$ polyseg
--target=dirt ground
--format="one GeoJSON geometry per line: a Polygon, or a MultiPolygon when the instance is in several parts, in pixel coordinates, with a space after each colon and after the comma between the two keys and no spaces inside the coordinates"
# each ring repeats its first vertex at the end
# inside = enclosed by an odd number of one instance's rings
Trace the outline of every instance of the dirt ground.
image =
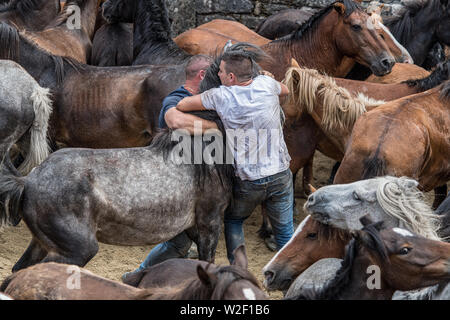
{"type": "MultiPolygon", "coordinates": [[[[139,246],[129,247],[100,244],[100,248],[98,253],[88,264],[86,268],[94,273],[107,278],[120,281],[121,275],[125,272],[133,270],[143,261],[152,246],[139,246]]],[[[31,238],[30,232],[22,221],[19,226],[6,228],[0,231],[0,281],[10,274],[12,267],[24,252],[31,238]]],[[[261,270],[274,255],[266,246],[263,240],[258,237],[257,232],[261,224],[260,208],[258,207],[244,225],[246,241],[246,247],[249,263],[249,269],[258,279],[262,284],[263,278],[261,270]]],[[[328,158],[317,152],[314,162],[314,187],[320,187],[326,185],[330,172],[334,162],[328,158]]],[[[216,252],[216,264],[227,265],[228,261],[226,257],[225,241],[222,233],[216,252]]],[[[305,200],[297,198],[297,207],[299,215],[293,218],[298,224],[305,216],[302,209],[305,200]]],[[[281,292],[270,292],[269,295],[271,299],[278,299],[282,298],[281,292]]],[[[301,190],[301,174],[299,174],[296,181],[297,190],[301,190]]]]}

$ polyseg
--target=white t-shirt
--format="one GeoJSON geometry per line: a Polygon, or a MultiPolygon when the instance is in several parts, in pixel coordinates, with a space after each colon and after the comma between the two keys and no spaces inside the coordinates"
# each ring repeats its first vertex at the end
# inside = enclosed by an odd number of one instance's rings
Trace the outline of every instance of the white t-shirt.
{"type": "Polygon", "coordinates": [[[291,158],[288,153],[284,138],[281,118],[282,110],[279,101],[279,95],[281,91],[281,87],[279,83],[270,77],[262,75],[255,78],[249,86],[222,86],[207,91],[201,94],[202,103],[206,109],[215,110],[221,119],[227,132],[227,146],[233,153],[234,163],[236,174],[240,179],[252,181],[273,175],[288,169],[291,158]]]}

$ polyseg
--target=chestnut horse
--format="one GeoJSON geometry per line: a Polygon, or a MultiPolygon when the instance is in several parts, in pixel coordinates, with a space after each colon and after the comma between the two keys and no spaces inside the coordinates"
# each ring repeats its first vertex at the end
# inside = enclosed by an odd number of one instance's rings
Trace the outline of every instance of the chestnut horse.
{"type": "MultiPolygon", "coordinates": [[[[419,181],[422,190],[427,191],[446,184],[450,177],[450,114],[448,109],[450,98],[450,80],[439,87],[427,91],[390,102],[368,113],[362,115],[355,123],[352,134],[341,165],[337,172],[334,182],[340,184],[383,175],[406,176],[411,177],[419,181]]],[[[437,194],[434,203],[435,208],[442,202],[447,194],[437,194]]]]}
{"type": "MultiPolygon", "coordinates": [[[[222,267],[206,264],[196,264],[195,275],[189,279],[184,278],[170,286],[160,287],[154,287],[150,289],[140,289],[98,276],[85,269],[72,265],[50,262],[36,265],[17,272],[6,278],[0,287],[0,289],[16,300],[256,300],[268,299],[266,295],[261,289],[256,279],[250,272],[234,266],[222,267]],[[68,279],[75,273],[79,273],[80,277],[78,281],[68,279]]],[[[190,260],[175,259],[180,264],[190,260]]],[[[166,274],[170,270],[163,270],[166,274]]]]}
{"type": "MultiPolygon", "coordinates": [[[[198,260],[184,259],[170,259],[149,267],[135,273],[124,282],[129,285],[140,288],[151,289],[162,287],[172,287],[189,280],[198,277],[198,266],[210,272],[215,272],[220,269],[225,270],[226,268],[198,260]]],[[[241,291],[245,295],[241,298],[252,300],[267,299],[266,293],[262,292],[259,282],[255,279],[250,282],[245,280],[241,282],[241,290],[233,290],[237,292],[241,291]]],[[[244,273],[248,273],[248,262],[244,245],[241,245],[232,252],[235,259],[229,268],[244,273]]],[[[229,287],[239,285],[239,282],[231,283],[229,287]]]]}
{"type": "Polygon", "coordinates": [[[53,55],[69,57],[74,59],[79,62],[87,64],[90,60],[97,10],[100,0],[69,0],[66,3],[63,11],[42,31],[30,32],[24,32],[23,35],[30,40],[53,55]],[[73,18],[76,13],[74,7],[81,9],[80,16],[80,26],[71,26],[70,23],[74,23],[75,19],[73,18]]]}
{"type": "Polygon", "coordinates": [[[99,148],[120,148],[144,146],[149,144],[158,127],[158,116],[163,98],[176,88],[183,83],[185,75],[184,69],[177,66],[145,66],[102,68],[80,64],[69,59],[51,55],[23,37],[16,29],[4,23],[0,23],[0,38],[5,40],[0,47],[0,58],[4,58],[18,61],[27,72],[36,79],[41,86],[51,88],[53,95],[53,111],[50,121],[49,132],[52,140],[63,146],[99,148]]]}
{"type": "Polygon", "coordinates": [[[60,11],[60,0],[12,0],[0,5],[0,21],[11,23],[20,29],[33,30],[41,30],[48,25],[48,23],[58,15],[60,11]]]}
{"type": "Polygon", "coordinates": [[[382,222],[371,224],[370,219],[360,221],[365,226],[362,230],[354,232],[354,237],[347,246],[345,256],[340,269],[336,273],[335,277],[329,281],[317,292],[315,288],[307,289],[290,299],[324,300],[353,299],[363,299],[390,300],[396,290],[408,291],[434,285],[450,279],[450,270],[447,266],[450,262],[450,243],[428,239],[401,228],[382,229],[382,222]],[[377,265],[380,285],[375,290],[368,285],[367,277],[369,268],[377,265]]]}

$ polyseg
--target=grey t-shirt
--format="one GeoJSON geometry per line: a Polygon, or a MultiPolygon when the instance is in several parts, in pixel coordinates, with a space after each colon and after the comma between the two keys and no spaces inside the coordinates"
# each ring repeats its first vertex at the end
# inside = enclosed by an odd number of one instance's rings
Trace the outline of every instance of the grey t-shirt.
{"type": "Polygon", "coordinates": [[[282,112],[279,100],[281,89],[280,84],[270,77],[262,75],[255,78],[249,86],[222,86],[207,91],[201,94],[201,100],[206,109],[215,110],[221,118],[227,133],[227,144],[233,155],[236,174],[240,179],[252,181],[273,175],[288,169],[291,158],[288,153],[284,138],[281,118],[282,112]]]}

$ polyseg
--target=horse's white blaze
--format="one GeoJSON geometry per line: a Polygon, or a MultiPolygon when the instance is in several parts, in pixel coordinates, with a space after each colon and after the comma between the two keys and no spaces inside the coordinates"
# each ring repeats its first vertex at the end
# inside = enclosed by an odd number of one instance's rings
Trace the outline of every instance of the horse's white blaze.
{"type": "Polygon", "coordinates": [[[415,235],[413,234],[409,231],[405,229],[399,228],[393,228],[393,231],[400,235],[405,236],[413,237],[415,235]]]}
{"type": "Polygon", "coordinates": [[[256,300],[256,296],[254,292],[251,288],[244,288],[243,291],[243,293],[247,300],[256,300]]]}
{"type": "Polygon", "coordinates": [[[384,31],[388,34],[389,34],[393,41],[396,46],[399,47],[403,54],[406,58],[404,62],[405,63],[414,64],[414,61],[412,57],[406,48],[400,44],[392,34],[390,31],[383,23],[379,22],[379,24],[384,31]]]}
{"type": "Polygon", "coordinates": [[[308,215],[301,223],[291,238],[275,255],[263,269],[263,271],[264,273],[271,264],[284,249],[285,248],[290,244],[303,229],[307,221],[310,217],[310,215],[308,215]]]}

